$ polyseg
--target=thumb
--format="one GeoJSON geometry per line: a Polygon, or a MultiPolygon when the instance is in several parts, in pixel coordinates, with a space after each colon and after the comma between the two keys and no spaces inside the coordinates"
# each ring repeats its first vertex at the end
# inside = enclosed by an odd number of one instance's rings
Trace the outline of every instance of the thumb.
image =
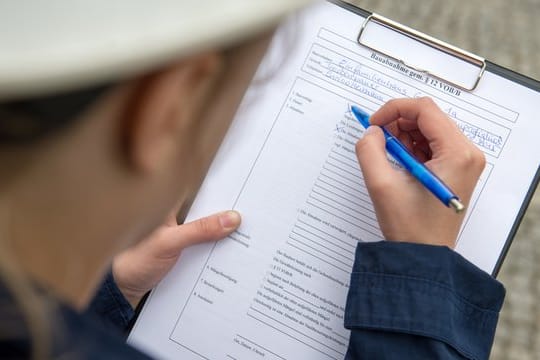
{"type": "Polygon", "coordinates": [[[154,240],[150,239],[147,246],[151,246],[155,256],[160,257],[170,257],[177,256],[184,248],[198,243],[221,240],[237,229],[241,222],[241,218],[239,213],[235,211],[226,211],[187,223],[175,226],[162,228],[161,232],[154,240]]]}
{"type": "Polygon", "coordinates": [[[391,183],[396,171],[392,168],[387,158],[386,148],[385,150],[386,141],[383,133],[380,127],[376,126],[370,126],[365,132],[363,137],[356,143],[356,152],[366,185],[371,195],[374,190],[379,189],[384,190],[387,184],[391,183]]]}
{"type": "Polygon", "coordinates": [[[236,211],[226,211],[206,217],[178,226],[175,230],[179,238],[181,238],[183,245],[187,246],[201,242],[210,241],[216,241],[224,238],[237,229],[240,224],[241,220],[240,214],[236,211]]]}

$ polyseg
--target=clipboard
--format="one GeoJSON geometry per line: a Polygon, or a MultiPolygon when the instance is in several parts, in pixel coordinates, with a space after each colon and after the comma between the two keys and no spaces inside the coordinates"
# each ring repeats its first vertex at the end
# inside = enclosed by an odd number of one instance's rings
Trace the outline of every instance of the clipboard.
{"type": "MultiPolygon", "coordinates": [[[[469,88],[454,83],[452,79],[445,79],[436,74],[431,74],[428,69],[420,69],[414,64],[407,64],[404,60],[393,57],[391,53],[385,55],[391,57],[409,67],[427,73],[435,77],[448,82],[466,91],[473,92],[481,82],[483,77],[486,72],[490,72],[496,74],[535,91],[540,92],[540,82],[534,79],[501,66],[493,62],[441,41],[430,36],[410,28],[391,20],[363,9],[341,0],[327,0],[327,1],[362,17],[366,19],[360,24],[360,30],[357,35],[357,41],[359,46],[365,46],[363,44],[366,27],[371,23],[375,23],[384,24],[388,29],[393,29],[401,35],[413,38],[436,49],[455,56],[460,59],[471,62],[478,67],[478,75],[475,80],[473,86],[469,88]]],[[[492,274],[494,277],[498,274],[531,200],[540,181],[540,169],[539,167],[531,184],[525,199],[523,202],[497,263],[492,274]]],[[[140,303],[135,311],[136,315],[131,324],[130,329],[131,329],[144,305],[149,294],[148,292],[140,303]]],[[[178,220],[183,220],[191,205],[191,200],[188,206],[182,210],[178,220]]]]}
{"type": "Polygon", "coordinates": [[[286,282],[276,278],[275,284],[301,298],[305,294],[291,283],[301,284],[313,294],[320,294],[310,300],[314,310],[331,302],[343,310],[356,242],[383,240],[354,153],[354,146],[362,132],[358,123],[348,118],[349,104],[356,103],[373,112],[387,101],[397,97],[431,96],[444,112],[449,107],[457,108],[456,122],[504,139],[500,144],[473,141],[485,152],[492,165],[478,184],[475,204],[472,199],[456,251],[485,271],[497,274],[540,179],[539,162],[534,156],[515,158],[527,151],[540,155],[540,145],[534,136],[540,129],[534,105],[540,100],[540,83],[445,43],[339,0],[318,3],[282,24],[259,70],[259,76],[252,83],[218,154],[188,215],[189,221],[224,208],[233,208],[245,214],[243,228],[218,245],[202,244],[196,249],[186,249],[179,263],[152,292],[127,341],[154,351],[157,358],[194,354],[207,358],[222,358],[232,349],[231,357],[249,359],[254,356],[237,335],[248,334],[251,346],[278,358],[333,359],[344,358],[348,338],[342,326],[343,315],[337,311],[329,316],[325,335],[301,325],[286,317],[288,309],[278,312],[264,299],[275,296],[276,287],[265,289],[266,279],[273,274],[274,266],[287,270],[306,264],[298,278],[291,272],[286,282]],[[407,47],[415,41],[428,50],[426,59],[437,61],[442,56],[459,70],[465,66],[469,77],[450,78],[443,68],[415,61],[378,46],[384,43],[398,45],[387,38],[369,42],[376,28],[399,38],[407,38],[407,47]],[[225,339],[220,347],[208,347],[204,338],[225,339]],[[508,172],[515,170],[515,188],[506,189],[508,172]],[[297,32],[295,48],[283,46],[290,45],[288,30],[297,32]],[[505,212],[493,212],[494,205],[503,203],[505,212]],[[506,86],[516,93],[513,97],[505,94],[506,86]],[[213,284],[227,290],[218,293],[213,284]]]}
{"type": "MultiPolygon", "coordinates": [[[[330,2],[365,18],[361,25],[357,38],[358,44],[387,57],[391,58],[409,68],[440,80],[467,92],[474,92],[482,80],[485,73],[492,73],[540,93],[540,81],[506,68],[479,56],[430,36],[380,15],[373,13],[340,0],[327,0],[330,2]],[[465,84],[432,70],[428,67],[423,67],[395,55],[388,51],[378,48],[366,40],[367,29],[374,24],[380,26],[401,36],[407,37],[428,46],[434,50],[439,51],[465,62],[471,64],[477,68],[477,72],[469,84],[465,84]]],[[[540,181],[540,168],[539,166],[530,185],[529,189],[511,229],[508,237],[492,274],[495,278],[499,272],[518,229],[537,188],[540,181]]]]}
{"type": "Polygon", "coordinates": [[[368,46],[371,49],[396,60],[407,66],[419,71],[428,73],[433,76],[450,83],[466,91],[474,91],[480,82],[485,72],[490,72],[501,76],[514,82],[536,91],[540,91],[540,81],[506,68],[479,56],[435,38],[431,36],[411,28],[378,14],[363,9],[341,0],[326,0],[363,17],[367,19],[363,23],[357,38],[358,43],[363,46],[367,46],[364,42],[365,30],[370,23],[378,23],[403,35],[412,38],[441,51],[474,64],[479,67],[478,75],[472,87],[463,86],[450,79],[431,72],[427,69],[418,68],[415,64],[409,63],[402,59],[396,57],[391,54],[386,54],[375,48],[368,46]]]}

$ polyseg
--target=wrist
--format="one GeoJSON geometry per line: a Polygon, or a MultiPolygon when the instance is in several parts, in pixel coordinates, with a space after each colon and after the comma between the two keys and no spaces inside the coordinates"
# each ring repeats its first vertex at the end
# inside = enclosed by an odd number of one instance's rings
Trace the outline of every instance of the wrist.
{"type": "Polygon", "coordinates": [[[144,295],[144,293],[129,291],[131,290],[123,288],[119,286],[118,286],[120,291],[124,297],[127,301],[132,307],[134,309],[137,307],[141,300],[144,295]]]}
{"type": "Polygon", "coordinates": [[[141,300],[144,295],[145,295],[146,291],[142,291],[141,289],[131,286],[122,280],[120,276],[117,276],[114,265],[112,271],[112,278],[118,289],[127,302],[131,305],[132,308],[135,309],[141,300]]]}

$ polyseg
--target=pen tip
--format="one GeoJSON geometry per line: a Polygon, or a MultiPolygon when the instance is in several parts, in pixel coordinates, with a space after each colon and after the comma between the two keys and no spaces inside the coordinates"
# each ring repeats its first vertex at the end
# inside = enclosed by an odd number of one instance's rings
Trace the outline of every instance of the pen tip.
{"type": "Polygon", "coordinates": [[[369,118],[369,114],[365,112],[365,111],[361,109],[357,106],[355,105],[351,105],[351,110],[354,114],[363,118],[367,119],[369,118]]]}
{"type": "Polygon", "coordinates": [[[368,128],[370,126],[370,122],[369,120],[370,116],[366,112],[355,105],[350,105],[351,110],[352,114],[353,113],[355,118],[361,123],[364,128],[368,128]]]}
{"type": "Polygon", "coordinates": [[[449,206],[453,208],[454,209],[456,213],[460,213],[464,211],[465,210],[465,206],[456,198],[454,198],[450,200],[449,206]]]}

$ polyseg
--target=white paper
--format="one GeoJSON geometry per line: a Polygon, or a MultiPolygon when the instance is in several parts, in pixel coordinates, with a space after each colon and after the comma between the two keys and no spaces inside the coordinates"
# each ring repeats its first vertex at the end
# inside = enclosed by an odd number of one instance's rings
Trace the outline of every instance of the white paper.
{"type": "Polygon", "coordinates": [[[393,97],[430,96],[486,154],[488,164],[475,191],[456,250],[488,273],[493,270],[538,167],[540,156],[540,122],[534,107],[540,100],[539,93],[487,72],[474,93],[466,93],[424,75],[394,67],[391,63],[357,44],[355,40],[364,18],[330,3],[321,3],[289,21],[279,32],[222,145],[189,215],[188,221],[230,207],[242,212],[244,222],[238,231],[222,242],[186,249],[177,265],[152,293],[129,338],[130,343],[159,358],[210,359],[342,359],[346,351],[349,333],[343,326],[344,310],[355,246],[358,241],[374,241],[383,239],[354,154],[354,145],[363,131],[348,112],[349,104],[358,104],[371,113],[393,97]]]}

